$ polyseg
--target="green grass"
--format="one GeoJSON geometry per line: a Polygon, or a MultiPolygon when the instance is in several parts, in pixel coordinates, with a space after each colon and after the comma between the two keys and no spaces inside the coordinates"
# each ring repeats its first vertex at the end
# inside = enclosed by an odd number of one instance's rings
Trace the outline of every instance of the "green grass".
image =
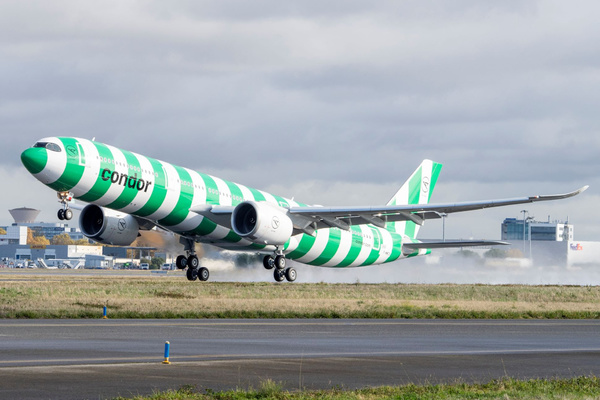
{"type": "Polygon", "coordinates": [[[18,273],[0,274],[0,318],[99,318],[106,304],[109,318],[367,318],[492,319],[600,319],[600,287],[592,286],[461,285],[349,284],[281,284],[271,283],[189,282],[181,275],[156,277],[145,275],[92,276],[68,272],[55,271],[46,274],[18,273]]]}
{"type": "MultiPolygon", "coordinates": [[[[306,400],[319,399],[342,400],[399,399],[415,400],[428,399],[497,399],[501,400],[518,399],[535,399],[539,400],[552,399],[568,400],[573,399],[600,399],[600,380],[596,377],[579,377],[568,379],[542,379],[521,381],[509,378],[497,380],[482,384],[472,384],[462,383],[431,385],[417,385],[413,384],[391,387],[368,388],[356,390],[344,390],[337,388],[326,390],[285,391],[283,385],[269,380],[262,382],[258,389],[226,391],[218,392],[208,390],[200,391],[191,386],[184,387],[179,390],[162,392],[146,397],[139,396],[130,398],[137,400],[267,400],[306,400]]],[[[127,399],[120,396],[119,400],[127,399]]]]}

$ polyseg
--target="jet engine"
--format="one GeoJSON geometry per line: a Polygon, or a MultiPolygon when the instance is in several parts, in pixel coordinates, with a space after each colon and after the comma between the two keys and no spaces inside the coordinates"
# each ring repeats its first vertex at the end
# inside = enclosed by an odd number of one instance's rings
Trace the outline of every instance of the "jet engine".
{"type": "Polygon", "coordinates": [[[79,222],[82,233],[87,237],[97,242],[104,244],[122,246],[129,246],[137,237],[139,233],[139,225],[136,219],[131,215],[108,209],[92,204],[85,206],[81,212],[79,222]]]}
{"type": "Polygon", "coordinates": [[[261,202],[246,201],[239,204],[235,207],[231,217],[231,224],[234,232],[240,236],[258,244],[275,245],[283,245],[289,240],[293,231],[293,223],[286,213],[285,209],[269,203],[261,202]]]}

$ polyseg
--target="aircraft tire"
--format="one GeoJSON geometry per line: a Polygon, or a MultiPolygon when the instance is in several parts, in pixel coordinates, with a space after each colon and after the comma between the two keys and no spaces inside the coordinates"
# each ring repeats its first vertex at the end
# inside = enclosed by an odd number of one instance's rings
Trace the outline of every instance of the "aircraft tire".
{"type": "Polygon", "coordinates": [[[190,281],[194,281],[197,280],[198,276],[198,269],[196,269],[188,268],[186,275],[188,280],[190,281]]]}
{"type": "Polygon", "coordinates": [[[60,220],[64,220],[65,218],[65,210],[61,209],[59,209],[57,215],[58,219],[60,220]]]}
{"type": "Polygon", "coordinates": [[[286,264],[286,260],[284,256],[280,255],[279,255],[275,257],[274,262],[276,269],[281,270],[285,269],[286,264]]]}
{"type": "Polygon", "coordinates": [[[263,266],[268,270],[269,270],[273,269],[275,265],[274,263],[274,259],[272,256],[268,255],[263,258],[263,266]]]}
{"type": "Polygon", "coordinates": [[[197,269],[199,265],[199,260],[197,256],[193,255],[192,255],[188,257],[187,262],[189,267],[193,269],[197,269]]]}
{"type": "Polygon", "coordinates": [[[209,271],[207,268],[203,267],[202,267],[198,269],[198,271],[197,275],[200,281],[207,281],[209,278],[209,271]]]}
{"type": "Polygon", "coordinates": [[[71,209],[68,209],[64,210],[64,219],[67,220],[71,220],[73,216],[73,211],[71,209]]]}
{"type": "Polygon", "coordinates": [[[285,274],[283,270],[279,269],[275,269],[274,272],[274,278],[276,282],[282,282],[285,278],[285,274]]]}
{"type": "Polygon", "coordinates": [[[187,258],[183,255],[179,255],[176,259],[176,267],[179,269],[185,269],[185,268],[187,265],[187,258]]]}
{"type": "Polygon", "coordinates": [[[289,283],[295,281],[297,277],[297,273],[295,269],[290,267],[285,270],[285,277],[289,283]]]}

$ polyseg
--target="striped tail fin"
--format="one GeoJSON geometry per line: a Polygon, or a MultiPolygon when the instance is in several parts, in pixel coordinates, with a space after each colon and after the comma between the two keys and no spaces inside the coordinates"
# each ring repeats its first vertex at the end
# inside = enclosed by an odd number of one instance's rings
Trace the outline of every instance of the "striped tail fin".
{"type": "MultiPolygon", "coordinates": [[[[402,186],[387,204],[388,205],[423,204],[428,204],[432,194],[442,167],[442,164],[434,162],[430,160],[424,160],[421,164],[402,186]]],[[[404,236],[405,235],[412,239],[416,238],[420,226],[412,221],[401,221],[397,222],[387,222],[386,229],[404,236]]]]}

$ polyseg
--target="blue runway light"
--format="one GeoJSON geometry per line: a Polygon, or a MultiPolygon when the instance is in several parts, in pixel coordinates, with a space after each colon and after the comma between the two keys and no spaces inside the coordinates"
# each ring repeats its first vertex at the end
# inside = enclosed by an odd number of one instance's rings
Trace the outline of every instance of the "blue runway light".
{"type": "Polygon", "coordinates": [[[170,348],[170,342],[168,341],[165,342],[164,359],[163,364],[170,364],[169,358],[170,348]]]}

